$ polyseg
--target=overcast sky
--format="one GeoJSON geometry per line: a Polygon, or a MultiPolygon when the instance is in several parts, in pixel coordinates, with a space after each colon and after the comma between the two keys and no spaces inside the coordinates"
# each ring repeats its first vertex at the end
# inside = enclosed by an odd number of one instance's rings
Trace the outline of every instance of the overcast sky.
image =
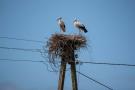
{"type": "MultiPolygon", "coordinates": [[[[0,47],[26,48],[29,49],[41,49],[47,43],[46,42],[51,35],[52,34],[61,32],[57,24],[56,19],[61,16],[65,22],[67,31],[65,34],[77,34],[78,30],[73,26],[73,19],[77,18],[85,25],[89,32],[85,34],[88,40],[88,45],[89,45],[87,49],[82,49],[79,54],[79,59],[83,61],[103,62],[112,63],[116,63],[135,64],[135,0],[0,0],[0,37],[20,38],[37,40],[45,42],[45,43],[27,42],[28,41],[15,40],[0,38],[0,47]]],[[[49,72],[45,64],[40,63],[36,62],[6,62],[0,61],[0,90],[57,90],[59,73],[49,72]]],[[[105,84],[115,89],[113,90],[135,90],[135,67],[117,66],[102,65],[86,64],[82,64],[79,70],[79,66],[77,66],[77,70],[105,84]]],[[[43,58],[39,52],[29,52],[16,50],[12,50],[0,49],[0,59],[14,59],[21,60],[19,59],[28,60],[47,60],[43,58]]],[[[101,86],[94,82],[78,74],[78,86],[79,90],[107,90],[105,87],[101,86]]],[[[71,90],[71,86],[70,71],[67,71],[66,74],[65,86],[65,90],[71,90]]]]}

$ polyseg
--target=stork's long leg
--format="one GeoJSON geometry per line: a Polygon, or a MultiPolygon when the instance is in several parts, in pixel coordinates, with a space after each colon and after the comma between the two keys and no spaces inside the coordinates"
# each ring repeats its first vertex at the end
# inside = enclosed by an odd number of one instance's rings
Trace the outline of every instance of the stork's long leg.
{"type": "Polygon", "coordinates": [[[81,30],[79,28],[79,35],[81,35],[81,30]]]}

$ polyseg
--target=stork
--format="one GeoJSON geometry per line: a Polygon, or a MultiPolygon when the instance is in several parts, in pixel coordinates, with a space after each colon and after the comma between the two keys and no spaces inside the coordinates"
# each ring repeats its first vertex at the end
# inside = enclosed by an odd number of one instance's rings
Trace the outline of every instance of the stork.
{"type": "Polygon", "coordinates": [[[81,33],[82,31],[86,33],[88,32],[86,28],[79,20],[75,19],[73,22],[74,26],[79,29],[79,33],[80,35],[80,31],[81,33]]]}
{"type": "Polygon", "coordinates": [[[61,32],[66,32],[66,29],[64,21],[63,22],[62,17],[58,17],[60,18],[57,18],[58,25],[60,26],[61,32]]]}

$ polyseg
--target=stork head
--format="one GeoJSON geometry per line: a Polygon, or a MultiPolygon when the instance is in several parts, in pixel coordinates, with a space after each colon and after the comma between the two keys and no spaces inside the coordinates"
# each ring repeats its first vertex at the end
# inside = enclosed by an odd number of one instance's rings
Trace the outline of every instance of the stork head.
{"type": "Polygon", "coordinates": [[[73,22],[77,22],[78,20],[76,17],[73,22]]]}
{"type": "Polygon", "coordinates": [[[62,17],[58,17],[57,20],[58,21],[62,19],[62,17]]]}

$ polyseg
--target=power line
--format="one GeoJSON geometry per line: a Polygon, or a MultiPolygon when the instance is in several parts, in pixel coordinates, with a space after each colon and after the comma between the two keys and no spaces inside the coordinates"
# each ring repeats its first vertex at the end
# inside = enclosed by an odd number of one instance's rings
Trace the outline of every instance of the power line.
{"type": "MultiPolygon", "coordinates": [[[[110,65],[126,66],[135,66],[135,64],[120,64],[112,63],[108,63],[94,62],[86,62],[88,61],[85,62],[79,61],[79,63],[83,63],[96,64],[110,65]]],[[[20,40],[25,41],[32,42],[45,43],[43,41],[35,40],[28,39],[20,38],[4,37],[0,37],[0,38],[9,39],[20,40]]],[[[37,52],[41,52],[40,49],[30,49],[16,48],[2,47],[0,47],[0,48],[5,49],[12,49],[17,50],[28,51],[37,52]]]]}
{"type": "MultiPolygon", "coordinates": [[[[107,65],[120,66],[126,66],[135,67],[135,64],[128,64],[116,63],[110,63],[98,62],[94,62],[86,61],[82,61],[76,60],[75,63],[78,64],[84,64],[82,63],[89,64],[96,64],[107,65]]],[[[72,63],[73,62],[75,61],[68,61],[72,63]]],[[[58,63],[60,63],[59,60],[58,63]]]]}
{"type": "Polygon", "coordinates": [[[35,40],[27,39],[17,38],[5,37],[0,37],[0,38],[7,39],[19,40],[31,42],[44,43],[43,41],[35,40]]]}
{"type": "MultiPolygon", "coordinates": [[[[46,61],[40,60],[41,61],[34,60],[30,60],[26,59],[28,60],[24,59],[10,59],[4,58],[0,58],[0,61],[4,61],[5,63],[5,61],[14,62],[36,62],[34,63],[38,62],[44,64],[49,72],[58,72],[58,70],[54,70],[55,69],[51,68],[52,70],[50,70],[48,64],[46,62],[50,63],[50,61],[46,61]]],[[[67,69],[66,71],[68,71],[67,69]]]]}
{"type": "Polygon", "coordinates": [[[18,61],[25,62],[46,62],[44,61],[40,61],[30,60],[18,59],[0,59],[0,61],[9,61],[14,62],[18,61]]]}
{"type": "Polygon", "coordinates": [[[41,52],[41,49],[27,49],[21,48],[17,48],[5,47],[0,46],[1,49],[8,49],[15,50],[26,51],[37,52],[41,52]]]}
{"type": "MultiPolygon", "coordinates": [[[[45,61],[41,60],[39,61],[35,60],[31,60],[17,59],[0,59],[0,61],[8,61],[15,62],[19,61],[24,62],[39,62],[44,64],[45,65],[46,65],[48,71],[52,72],[56,72],[57,71],[53,71],[49,70],[48,65],[45,63],[50,61],[45,61]]],[[[104,86],[105,87],[110,90],[114,90],[112,88],[94,79],[89,76],[86,75],[80,72],[81,71],[76,71],[76,72],[85,77],[99,84],[100,85],[104,86]]]]}
{"type": "Polygon", "coordinates": [[[76,71],[76,72],[85,77],[95,82],[96,83],[97,83],[102,86],[103,86],[108,89],[110,90],[114,90],[112,88],[96,80],[82,73],[78,71],[76,71]]]}
{"type": "Polygon", "coordinates": [[[17,62],[33,62],[37,63],[37,62],[41,63],[45,65],[47,70],[50,72],[55,72],[57,71],[50,70],[48,65],[49,64],[45,63],[50,61],[44,61],[40,60],[42,61],[32,60],[28,60],[24,59],[26,60],[22,59],[0,59],[0,61],[4,61],[17,62]]]}
{"type": "Polygon", "coordinates": [[[135,64],[122,64],[118,63],[120,64],[112,63],[106,63],[102,62],[104,63],[100,62],[85,62],[79,61],[77,62],[82,63],[95,64],[108,65],[109,65],[122,66],[135,66],[135,64]]]}
{"type": "MultiPolygon", "coordinates": [[[[108,65],[122,66],[130,66],[135,67],[135,64],[123,64],[117,63],[119,64],[115,63],[106,63],[102,62],[104,63],[100,62],[96,62],[84,61],[86,62],[77,60],[76,63],[80,63],[81,64],[82,63],[95,64],[108,65]]],[[[49,52],[47,50],[43,52],[42,51],[41,49],[30,49],[18,48],[4,47],[0,46],[1,49],[8,49],[15,50],[26,51],[37,52],[44,53],[49,52]]],[[[70,62],[71,62],[71,61],[70,60],[70,62]]]]}

